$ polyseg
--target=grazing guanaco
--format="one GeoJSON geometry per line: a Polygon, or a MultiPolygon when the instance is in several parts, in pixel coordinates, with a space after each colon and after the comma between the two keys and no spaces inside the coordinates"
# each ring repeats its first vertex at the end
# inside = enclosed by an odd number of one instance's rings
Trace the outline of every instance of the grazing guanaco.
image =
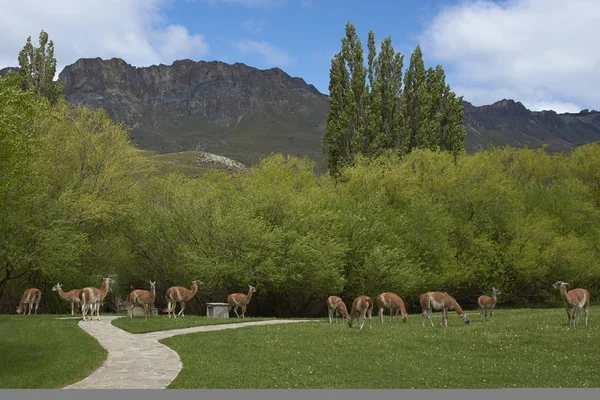
{"type": "Polygon", "coordinates": [[[369,329],[371,329],[372,314],[373,306],[374,306],[373,301],[370,297],[366,296],[359,296],[353,301],[352,308],[350,314],[347,318],[349,327],[351,328],[353,324],[353,320],[358,318],[358,325],[359,329],[363,329],[365,318],[368,317],[369,319],[369,329]]]}
{"type": "Polygon", "coordinates": [[[562,281],[558,281],[553,284],[553,288],[559,288],[561,297],[562,298],[567,312],[569,325],[577,325],[579,321],[581,308],[583,309],[585,314],[585,324],[588,325],[588,319],[590,303],[590,296],[588,290],[579,288],[573,289],[567,292],[566,287],[570,284],[562,281]]]}
{"type": "Polygon", "coordinates": [[[334,318],[336,323],[338,322],[338,314],[341,313],[343,318],[346,319],[348,318],[348,313],[347,308],[345,304],[340,297],[336,296],[330,296],[327,300],[327,304],[330,324],[334,318]]]}
{"type": "Polygon", "coordinates": [[[456,300],[446,292],[427,292],[419,296],[420,302],[422,309],[422,323],[423,327],[426,316],[433,327],[433,323],[431,318],[432,310],[442,310],[442,317],[441,326],[448,327],[447,316],[448,310],[454,309],[466,325],[470,325],[470,321],[467,314],[465,314],[456,300]]]}
{"type": "Polygon", "coordinates": [[[392,322],[392,316],[395,315],[397,323],[399,320],[399,314],[402,313],[402,321],[405,322],[407,321],[407,314],[406,310],[405,305],[401,297],[394,293],[386,292],[379,294],[376,298],[380,322],[383,323],[383,314],[385,308],[389,308],[390,312],[390,322],[392,322]]]}
{"type": "Polygon", "coordinates": [[[37,316],[37,312],[41,298],[41,291],[36,288],[30,288],[25,290],[15,311],[19,314],[23,313],[23,315],[28,314],[26,315],[31,315],[32,308],[36,307],[35,308],[35,313],[37,316]],[[27,307],[29,307],[29,311],[27,314],[27,307]]]}

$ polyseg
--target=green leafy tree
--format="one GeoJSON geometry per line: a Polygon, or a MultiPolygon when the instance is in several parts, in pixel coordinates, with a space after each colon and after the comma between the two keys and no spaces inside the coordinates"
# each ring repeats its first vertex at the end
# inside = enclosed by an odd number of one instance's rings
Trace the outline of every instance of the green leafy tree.
{"type": "Polygon", "coordinates": [[[327,157],[326,161],[331,173],[336,174],[342,166],[351,163],[356,155],[369,141],[365,139],[366,129],[365,111],[368,91],[366,84],[367,69],[364,65],[362,45],[354,27],[349,21],[346,26],[346,35],[342,40],[342,50],[332,60],[332,66],[330,72],[330,83],[329,87],[331,99],[330,106],[330,113],[327,119],[326,129],[323,138],[323,147],[327,157]]]}
{"type": "Polygon", "coordinates": [[[19,73],[23,80],[23,84],[25,88],[33,88],[36,94],[47,97],[52,104],[62,95],[62,84],[60,81],[54,82],[54,77],[56,73],[56,60],[54,57],[54,45],[46,32],[42,30],[39,36],[39,47],[35,47],[31,41],[31,37],[28,37],[25,45],[18,55],[18,60],[20,68],[19,73]]]}
{"type": "Polygon", "coordinates": [[[369,122],[369,129],[373,138],[372,150],[364,155],[376,155],[387,149],[398,149],[402,141],[401,134],[402,122],[400,104],[402,89],[402,79],[403,57],[400,53],[396,53],[392,45],[391,37],[387,37],[381,44],[381,49],[374,63],[375,75],[371,86],[370,101],[371,118],[369,122]]]}
{"type": "Polygon", "coordinates": [[[410,64],[404,76],[404,87],[402,95],[402,118],[404,123],[402,127],[405,152],[409,152],[415,148],[427,147],[427,137],[425,137],[428,128],[427,117],[427,99],[426,74],[421,51],[419,46],[417,46],[410,58],[410,64]]]}

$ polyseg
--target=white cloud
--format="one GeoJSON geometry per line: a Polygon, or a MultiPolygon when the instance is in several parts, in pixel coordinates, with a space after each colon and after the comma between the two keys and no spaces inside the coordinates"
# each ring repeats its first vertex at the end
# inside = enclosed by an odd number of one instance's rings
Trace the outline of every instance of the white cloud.
{"type": "Polygon", "coordinates": [[[255,20],[251,18],[242,22],[241,27],[245,30],[252,33],[258,33],[262,31],[264,27],[265,23],[264,20],[255,20]]]}
{"type": "Polygon", "coordinates": [[[499,4],[486,0],[464,2],[456,6],[443,9],[434,19],[421,37],[425,59],[433,58],[450,71],[449,80],[456,92],[475,104],[492,102],[505,98],[512,98],[532,107],[553,107],[571,110],[582,108],[600,108],[600,92],[596,83],[600,74],[600,27],[600,2],[593,0],[510,0],[499,4]]]}
{"type": "Polygon", "coordinates": [[[247,39],[235,42],[235,45],[242,54],[257,54],[263,57],[264,63],[270,66],[283,67],[289,66],[292,60],[290,56],[284,51],[264,41],[256,41],[247,39]]]}
{"type": "Polygon", "coordinates": [[[525,107],[531,110],[539,111],[548,110],[553,110],[559,113],[577,113],[581,111],[581,107],[575,104],[569,102],[551,101],[542,101],[540,102],[524,103],[525,107]]]}
{"type": "Polygon", "coordinates": [[[162,10],[171,0],[109,0],[85,2],[78,0],[61,0],[60,7],[46,0],[12,1],[1,0],[0,5],[2,12],[0,19],[0,66],[17,66],[17,54],[22,48],[28,36],[32,36],[32,41],[36,46],[40,30],[45,30],[55,45],[55,55],[58,64],[57,71],[83,57],[120,58],[133,65],[140,66],[162,63],[170,64],[177,59],[187,58],[196,59],[208,53],[209,47],[203,35],[191,34],[184,26],[168,23],[162,15],[162,10]]]}

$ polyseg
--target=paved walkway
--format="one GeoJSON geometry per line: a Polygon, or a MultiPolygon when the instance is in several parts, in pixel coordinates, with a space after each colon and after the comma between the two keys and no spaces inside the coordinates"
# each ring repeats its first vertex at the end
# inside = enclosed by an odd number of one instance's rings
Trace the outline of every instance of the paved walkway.
{"type": "Polygon", "coordinates": [[[304,322],[309,322],[309,320],[273,320],[217,325],[201,326],[140,334],[132,334],[114,326],[110,322],[118,316],[102,316],[100,321],[79,322],[79,326],[99,341],[102,346],[108,351],[108,356],[105,362],[88,377],[64,389],[164,389],[173,381],[183,367],[178,354],[170,348],[158,342],[158,340],[173,336],[191,333],[233,329],[250,326],[304,322]]]}

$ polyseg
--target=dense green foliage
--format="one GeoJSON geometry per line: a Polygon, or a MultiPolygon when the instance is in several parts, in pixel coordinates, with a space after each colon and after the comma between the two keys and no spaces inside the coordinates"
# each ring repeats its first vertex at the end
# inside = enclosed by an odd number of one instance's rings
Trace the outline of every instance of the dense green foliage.
{"type": "Polygon", "coordinates": [[[77,320],[60,320],[46,316],[32,316],[14,315],[10,316],[0,316],[0,353],[2,357],[0,364],[0,388],[13,389],[61,388],[83,379],[100,366],[107,356],[106,350],[92,337],[80,328],[77,320]]]}
{"type": "MultiPolygon", "coordinates": [[[[130,144],[126,132],[112,122],[104,112],[91,110],[82,106],[75,108],[60,100],[51,106],[44,97],[36,95],[34,89],[21,91],[19,78],[10,73],[8,78],[0,79],[0,206],[1,211],[0,222],[0,299],[8,288],[13,300],[25,286],[37,286],[47,294],[42,297],[42,307],[63,305],[49,289],[59,280],[68,287],[96,284],[120,262],[127,249],[120,235],[120,220],[131,213],[132,197],[139,182],[131,178],[143,168],[146,160],[130,144]]],[[[14,310],[15,303],[9,306],[2,304],[4,310],[14,310]]]]}
{"type": "Polygon", "coordinates": [[[182,356],[183,369],[168,387],[179,389],[204,388],[218,389],[265,388],[296,389],[409,389],[540,388],[578,387],[595,388],[600,387],[600,376],[596,373],[600,367],[599,347],[600,319],[593,317],[600,311],[600,307],[591,307],[589,326],[568,327],[565,312],[561,309],[537,310],[497,310],[492,321],[480,323],[478,317],[466,328],[455,313],[449,314],[449,328],[439,328],[440,313],[433,314],[437,326],[422,328],[419,315],[410,315],[406,324],[374,321],[372,329],[349,329],[347,324],[307,323],[244,328],[240,331],[209,332],[183,335],[160,340],[182,356]],[[241,374],[240,365],[246,366],[241,374]]]}
{"type": "Polygon", "coordinates": [[[54,82],[54,77],[56,73],[56,60],[54,57],[54,45],[52,40],[49,41],[49,37],[47,33],[42,30],[39,36],[39,47],[34,47],[31,41],[31,37],[28,37],[25,45],[18,55],[19,69],[19,74],[22,79],[22,83],[25,88],[33,88],[36,94],[44,96],[53,103],[59,99],[62,93],[62,84],[60,81],[54,82]]]}
{"type": "MultiPolygon", "coordinates": [[[[397,292],[414,311],[418,294],[430,290],[447,290],[467,307],[494,285],[504,292],[500,300],[514,304],[559,304],[559,295],[549,286],[556,280],[568,281],[572,287],[586,287],[595,299],[600,275],[600,144],[590,144],[565,155],[547,155],[543,150],[493,149],[469,155],[418,148],[406,154],[381,152],[365,158],[357,152],[353,165],[339,168],[337,177],[315,174],[312,161],[274,154],[249,170],[233,174],[211,170],[194,179],[175,172],[166,174],[149,173],[151,159],[132,147],[125,131],[109,120],[104,112],[69,105],[59,98],[54,105],[31,89],[23,91],[16,75],[0,79],[0,303],[3,311],[13,311],[23,288],[35,286],[43,290],[42,310],[63,310],[68,306],[49,290],[58,281],[67,289],[100,284],[102,277],[111,273],[116,280],[115,292],[123,296],[131,284],[142,289],[146,280],[157,280],[157,305],[164,305],[164,289],[172,284],[189,286],[193,278],[204,281],[194,302],[225,301],[226,294],[256,286],[258,291],[249,307],[249,316],[310,316],[324,313],[324,301],[330,294],[341,294],[346,301],[363,294],[374,296],[383,291],[397,292]]],[[[373,88],[397,75],[401,61],[384,40],[383,56],[373,57],[371,39],[368,67],[355,73],[373,80],[373,88]]],[[[397,131],[388,122],[405,111],[393,109],[385,93],[378,100],[387,117],[379,121],[384,134],[375,141],[391,141],[397,131]]],[[[362,52],[351,34],[344,51],[357,59],[362,52]]],[[[373,114],[354,115],[357,126],[373,114]]],[[[353,96],[361,100],[359,78],[353,96]]]]}
{"type": "Polygon", "coordinates": [[[374,34],[371,30],[368,37],[368,53],[367,68],[364,64],[362,46],[353,25],[348,22],[346,26],[346,35],[342,40],[342,51],[333,57],[330,72],[330,102],[326,128],[323,138],[323,146],[329,171],[335,176],[342,167],[353,163],[357,155],[371,157],[390,151],[399,154],[405,154],[417,148],[439,149],[457,155],[464,150],[465,130],[463,126],[462,97],[457,97],[445,82],[445,73],[440,65],[426,70],[419,45],[413,53],[403,79],[402,72],[404,57],[394,50],[390,37],[385,38],[377,55],[374,34]]]}

